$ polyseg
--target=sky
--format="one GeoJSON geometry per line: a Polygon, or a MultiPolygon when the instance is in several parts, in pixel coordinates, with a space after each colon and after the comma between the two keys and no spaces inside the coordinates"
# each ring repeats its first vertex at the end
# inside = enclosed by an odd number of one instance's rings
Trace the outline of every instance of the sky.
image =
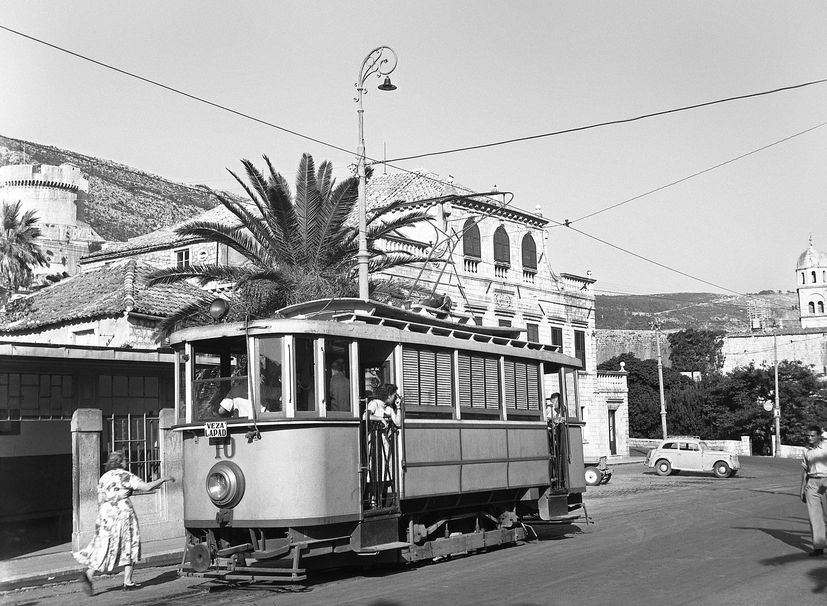
{"type": "MultiPolygon", "coordinates": [[[[497,1],[265,1],[55,2],[0,0],[1,25],[352,152],[344,152],[195,101],[0,30],[0,133],[116,161],[178,181],[236,190],[226,169],[239,170],[242,157],[262,165],[264,153],[292,183],[302,152],[334,162],[338,178],[349,176],[358,137],[354,84],[364,57],[375,47],[386,44],[396,51],[399,63],[391,76],[399,90],[389,93],[374,89],[381,81],[372,77],[364,100],[367,155],[373,158],[396,158],[564,130],[827,78],[827,3],[776,1],[609,2],[497,1]]],[[[532,211],[537,207],[549,221],[547,251],[555,271],[595,277],[597,292],[754,292],[766,289],[795,290],[795,263],[811,235],[817,248],[827,252],[827,124],[827,83],[634,121],[482,149],[389,163],[388,171],[427,169],[478,191],[512,191],[514,206],[532,211]],[[683,181],[582,221],[573,220],[679,180],[683,181]]]]}

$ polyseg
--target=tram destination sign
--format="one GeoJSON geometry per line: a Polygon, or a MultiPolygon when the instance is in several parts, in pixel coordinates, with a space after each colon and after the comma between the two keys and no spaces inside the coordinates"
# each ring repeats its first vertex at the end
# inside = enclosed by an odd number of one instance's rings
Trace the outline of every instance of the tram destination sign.
{"type": "Polygon", "coordinates": [[[205,438],[226,438],[228,435],[226,422],[221,421],[219,422],[206,422],[204,426],[205,430],[205,438]]]}

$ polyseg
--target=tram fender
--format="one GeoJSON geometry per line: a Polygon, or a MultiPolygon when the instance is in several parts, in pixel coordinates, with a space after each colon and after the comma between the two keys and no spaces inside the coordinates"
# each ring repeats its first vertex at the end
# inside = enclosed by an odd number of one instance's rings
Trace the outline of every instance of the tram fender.
{"type": "Polygon", "coordinates": [[[538,508],[541,519],[548,520],[568,515],[569,511],[568,504],[568,499],[566,494],[552,494],[548,488],[538,500],[538,508]]]}
{"type": "Polygon", "coordinates": [[[365,517],[362,522],[358,525],[351,535],[350,542],[351,548],[355,551],[360,551],[375,546],[398,541],[399,529],[399,513],[393,513],[388,515],[365,517]]]}

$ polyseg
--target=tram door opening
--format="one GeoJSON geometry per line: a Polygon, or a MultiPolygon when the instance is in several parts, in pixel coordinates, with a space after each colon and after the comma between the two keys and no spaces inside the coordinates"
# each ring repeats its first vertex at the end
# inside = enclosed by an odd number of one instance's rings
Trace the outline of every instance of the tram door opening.
{"type": "Polygon", "coordinates": [[[393,362],[395,344],[379,341],[362,340],[358,342],[360,371],[360,398],[362,477],[363,511],[398,509],[398,460],[399,426],[401,422],[400,402],[388,396],[388,386],[393,385],[399,388],[393,362]]]}

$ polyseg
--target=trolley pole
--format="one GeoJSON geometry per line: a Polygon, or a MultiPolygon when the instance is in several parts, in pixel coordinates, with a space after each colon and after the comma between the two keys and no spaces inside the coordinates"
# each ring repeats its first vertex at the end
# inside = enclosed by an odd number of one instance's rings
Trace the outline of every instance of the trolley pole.
{"type": "Polygon", "coordinates": [[[656,335],[657,357],[657,363],[659,383],[660,410],[662,434],[664,440],[667,438],[667,432],[666,409],[664,389],[662,357],[660,343],[660,325],[658,320],[654,320],[651,325],[656,335]]]}

